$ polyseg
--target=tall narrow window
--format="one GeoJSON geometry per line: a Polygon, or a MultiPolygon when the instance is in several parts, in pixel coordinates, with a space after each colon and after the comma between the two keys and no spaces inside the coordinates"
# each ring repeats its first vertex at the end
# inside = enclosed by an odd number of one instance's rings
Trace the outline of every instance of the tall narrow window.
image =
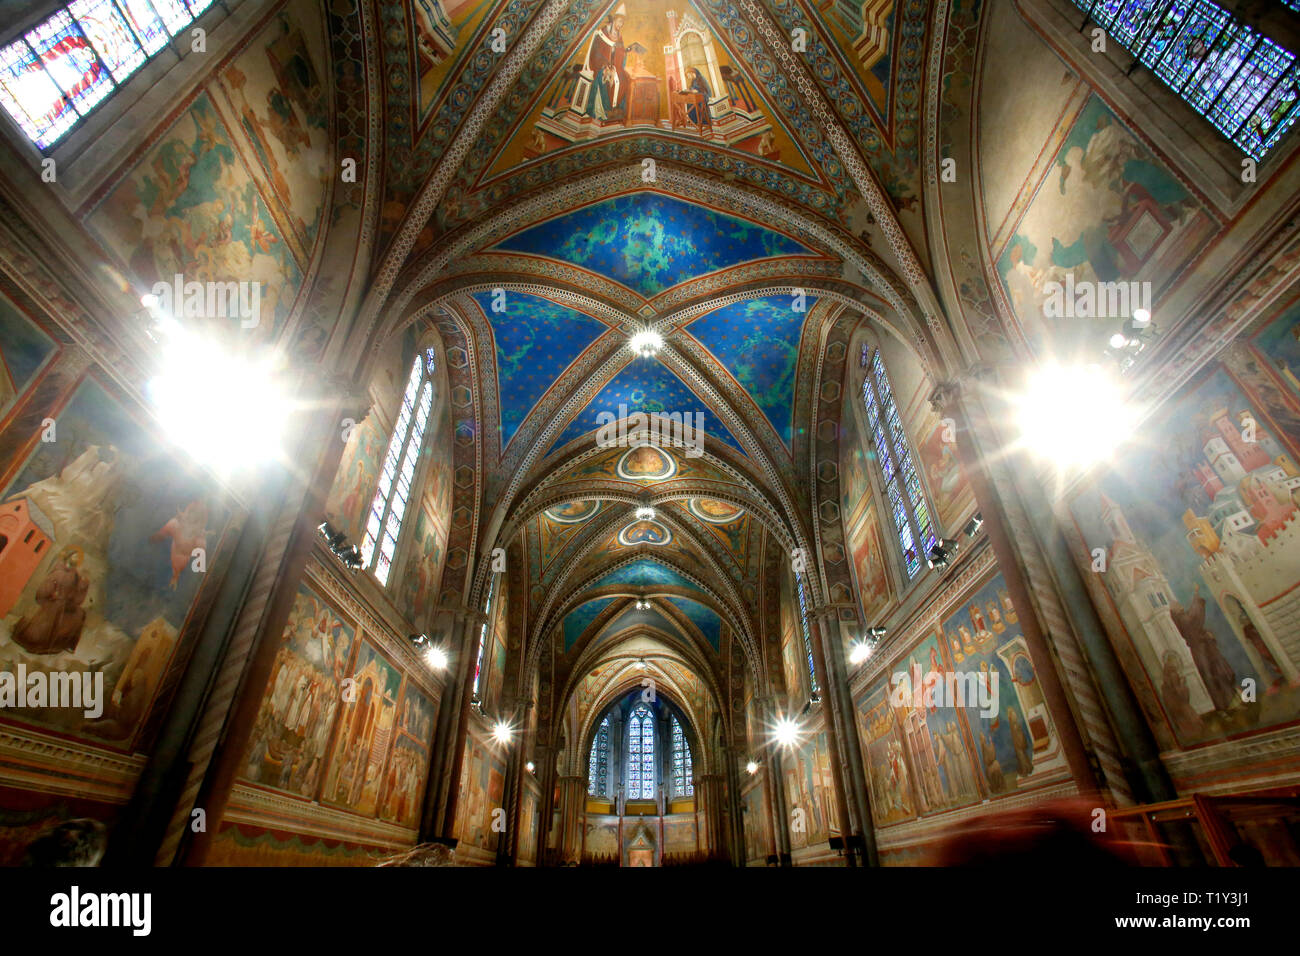
{"type": "Polygon", "coordinates": [[[589,795],[598,796],[607,796],[610,721],[607,715],[600,725],[592,744],[589,760],[589,795]]]}
{"type": "Polygon", "coordinates": [[[672,757],[673,791],[674,796],[694,796],[692,758],[689,743],[675,714],[672,718],[672,757]]]}
{"type": "Polygon", "coordinates": [[[429,348],[414,361],[379,478],[361,549],[363,567],[371,568],[381,584],[387,584],[406,507],[410,494],[426,424],[433,402],[432,376],[435,368],[435,352],[429,348]]]}
{"type": "Polygon", "coordinates": [[[32,142],[43,149],[56,142],[114,92],[116,88],[185,29],[214,0],[74,0],[0,50],[0,103],[32,142]]]}
{"type": "Polygon", "coordinates": [[[491,611],[495,592],[496,576],[494,572],[490,579],[488,595],[485,602],[484,609],[485,620],[481,627],[475,659],[472,689],[473,698],[478,698],[486,642],[491,620],[491,611]]]}
{"type": "Polygon", "coordinates": [[[806,595],[802,576],[796,573],[796,589],[800,613],[801,631],[809,677],[810,692],[815,695],[820,691],[816,677],[810,630],[808,622],[808,613],[806,595]]]}
{"type": "Polygon", "coordinates": [[[877,461],[885,488],[890,511],[901,548],[907,579],[912,580],[921,568],[923,558],[937,542],[924,494],[912,461],[911,453],[885,370],[880,351],[875,349],[870,359],[868,372],[863,385],[863,396],[877,461]]]}
{"type": "Polygon", "coordinates": [[[629,778],[628,799],[654,799],[655,774],[654,769],[654,716],[646,705],[642,704],[633,710],[629,722],[628,753],[629,778]]]}
{"type": "Polygon", "coordinates": [[[1262,159],[1294,122],[1300,109],[1300,74],[1295,54],[1237,19],[1231,12],[1209,0],[1074,0],[1075,4],[1168,87],[1203,116],[1242,151],[1256,160],[1262,159]]]}

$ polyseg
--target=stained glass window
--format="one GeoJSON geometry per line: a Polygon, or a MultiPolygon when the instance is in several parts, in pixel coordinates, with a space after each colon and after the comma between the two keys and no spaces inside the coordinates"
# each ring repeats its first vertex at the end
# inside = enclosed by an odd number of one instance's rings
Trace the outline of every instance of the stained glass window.
{"type": "Polygon", "coordinates": [[[674,796],[694,796],[692,758],[689,743],[675,714],[671,720],[672,734],[672,758],[673,792],[674,796]]]}
{"type": "Polygon", "coordinates": [[[912,461],[912,456],[885,370],[880,352],[877,348],[871,357],[870,368],[863,385],[863,396],[877,464],[884,484],[888,507],[899,541],[907,578],[913,579],[921,568],[923,558],[937,542],[924,494],[912,461]]]}
{"type": "Polygon", "coordinates": [[[0,104],[36,146],[44,148],[55,143],[140,67],[186,28],[214,0],[73,0],[0,51],[0,104]]]}
{"type": "Polygon", "coordinates": [[[645,704],[641,704],[633,710],[629,721],[628,742],[628,799],[651,799],[655,798],[654,743],[654,716],[645,704]]]}
{"type": "Polygon", "coordinates": [[[592,744],[589,760],[589,795],[598,796],[608,796],[608,767],[610,722],[607,715],[600,725],[592,744]]]}
{"type": "Polygon", "coordinates": [[[491,621],[491,610],[495,591],[496,577],[494,573],[490,579],[488,593],[484,607],[485,620],[481,627],[475,659],[472,689],[472,695],[477,696],[479,692],[480,681],[485,648],[488,631],[491,621]]]}
{"type": "MultiPolygon", "coordinates": [[[[1253,159],[1261,160],[1295,121],[1300,107],[1300,79],[1296,55],[1244,23],[1211,0],[1073,0],[1095,22],[1238,147],[1253,159]]],[[[1300,3],[1287,0],[1287,5],[1296,10],[1300,3]]]]}
{"type": "Polygon", "coordinates": [[[810,683],[809,685],[811,693],[817,694],[819,689],[816,677],[810,630],[808,623],[808,614],[806,594],[802,576],[796,573],[796,589],[800,612],[800,619],[802,627],[802,635],[810,683]]]}
{"type": "Polygon", "coordinates": [[[371,567],[380,584],[386,584],[389,577],[403,518],[411,490],[425,428],[433,400],[432,376],[435,368],[434,353],[431,348],[414,361],[393,432],[382,466],[366,529],[361,551],[363,567],[371,567]]]}

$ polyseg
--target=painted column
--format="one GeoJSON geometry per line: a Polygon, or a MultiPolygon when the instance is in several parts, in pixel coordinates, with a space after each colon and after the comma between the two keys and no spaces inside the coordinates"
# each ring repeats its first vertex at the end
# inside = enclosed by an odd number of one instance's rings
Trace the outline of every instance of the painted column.
{"type": "Polygon", "coordinates": [[[462,607],[450,610],[452,625],[452,646],[455,654],[454,660],[459,662],[456,694],[449,695],[445,708],[449,714],[440,758],[440,775],[438,793],[431,793],[432,804],[425,805],[433,814],[429,834],[453,839],[465,746],[468,733],[474,668],[477,644],[486,616],[480,612],[462,607]]]}
{"type": "Polygon", "coordinates": [[[540,867],[549,864],[548,851],[549,835],[552,828],[555,805],[554,800],[554,791],[556,782],[555,751],[550,746],[539,745],[534,748],[533,755],[539,789],[536,858],[536,865],[540,867]]]}
{"type": "Polygon", "coordinates": [[[557,851],[563,863],[580,862],[582,850],[582,818],[585,807],[586,787],[586,777],[562,775],[559,779],[560,789],[560,832],[557,838],[557,851]]]}
{"type": "MultiPolygon", "coordinates": [[[[832,641],[825,625],[826,617],[836,615],[833,609],[822,607],[810,608],[809,619],[810,643],[817,680],[821,691],[823,726],[827,737],[828,755],[836,797],[838,824],[842,838],[847,842],[854,831],[850,810],[850,797],[846,786],[842,761],[844,756],[841,743],[840,720],[841,705],[827,670],[824,647],[832,641]]],[[[857,865],[853,853],[845,853],[844,858],[846,867],[857,865]]],[[[836,624],[834,644],[838,644],[838,628],[836,624]]]]}
{"type": "Polygon", "coordinates": [[[865,865],[873,866],[878,864],[874,829],[854,706],[845,669],[837,614],[833,608],[820,608],[813,613],[823,639],[814,642],[815,663],[821,673],[824,669],[824,694],[831,699],[838,722],[839,763],[836,781],[842,792],[851,796],[850,814],[853,830],[843,830],[850,867],[857,864],[856,849],[849,849],[853,837],[862,840],[865,865]]]}
{"type": "Polygon", "coordinates": [[[711,854],[719,852],[723,844],[722,835],[722,790],[723,778],[717,774],[708,774],[699,778],[697,794],[702,792],[705,798],[706,848],[711,854]]]}
{"type": "MultiPolygon", "coordinates": [[[[791,849],[788,830],[790,816],[785,793],[781,755],[783,748],[772,740],[770,734],[764,745],[763,771],[768,792],[775,852],[782,866],[789,866],[791,849]]],[[[767,726],[774,726],[779,708],[775,695],[768,695],[758,700],[760,711],[767,726]]]]}

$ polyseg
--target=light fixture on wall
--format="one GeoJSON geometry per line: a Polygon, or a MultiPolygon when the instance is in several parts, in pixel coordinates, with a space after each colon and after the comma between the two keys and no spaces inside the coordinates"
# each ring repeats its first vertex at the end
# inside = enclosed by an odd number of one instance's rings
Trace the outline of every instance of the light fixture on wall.
{"type": "Polygon", "coordinates": [[[447,666],[448,656],[441,646],[434,643],[426,634],[414,634],[409,636],[410,641],[423,658],[426,664],[435,670],[442,670],[447,666]]]}
{"type": "Polygon", "coordinates": [[[513,728],[506,722],[502,720],[498,720],[494,726],[492,734],[497,743],[503,745],[507,745],[511,742],[513,735],[513,728]]]}
{"type": "Polygon", "coordinates": [[[1111,336],[1105,354],[1117,361],[1121,372],[1127,371],[1135,362],[1137,356],[1155,335],[1151,323],[1151,313],[1145,309],[1136,309],[1131,318],[1125,321],[1120,331],[1111,336]]]}
{"type": "Polygon", "coordinates": [[[318,531],[326,541],[332,553],[347,567],[352,570],[358,570],[362,564],[361,555],[356,546],[348,542],[347,536],[333,528],[327,521],[323,521],[318,527],[318,531]]]}
{"type": "Polygon", "coordinates": [[[641,597],[636,600],[635,608],[639,610],[646,610],[650,609],[651,605],[650,601],[648,599],[641,597]]]}
{"type": "Polygon", "coordinates": [[[745,768],[747,773],[751,775],[755,774],[759,768],[759,763],[753,759],[750,759],[746,764],[745,768]]]}
{"type": "Polygon", "coordinates": [[[969,538],[973,538],[980,530],[984,522],[981,513],[977,512],[972,516],[963,529],[963,533],[969,538]]]}
{"type": "Polygon", "coordinates": [[[536,767],[533,761],[529,760],[525,765],[526,769],[529,773],[535,773],[536,767]]]}
{"type": "Polygon", "coordinates": [[[647,329],[636,332],[629,340],[629,344],[633,351],[643,358],[650,358],[655,356],[663,345],[663,338],[656,332],[647,329]]]}
{"type": "Polygon", "coordinates": [[[947,567],[960,546],[958,541],[951,539],[940,539],[930,550],[927,554],[927,566],[932,569],[942,569],[947,567]]]}
{"type": "Polygon", "coordinates": [[[850,651],[849,658],[850,664],[856,666],[868,660],[881,640],[886,634],[886,628],[882,626],[874,626],[868,628],[863,638],[853,644],[850,651]]]}

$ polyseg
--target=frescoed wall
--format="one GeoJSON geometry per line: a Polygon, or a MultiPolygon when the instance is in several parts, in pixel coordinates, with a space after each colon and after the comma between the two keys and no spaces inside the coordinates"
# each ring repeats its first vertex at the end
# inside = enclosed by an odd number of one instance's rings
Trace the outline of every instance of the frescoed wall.
{"type": "Polygon", "coordinates": [[[825,844],[829,836],[840,833],[825,731],[821,730],[809,731],[798,746],[782,756],[787,805],[791,816],[789,827],[791,849],[796,850],[825,844]]]}
{"type": "Polygon", "coordinates": [[[520,826],[518,849],[518,857],[520,865],[536,865],[538,858],[538,846],[540,803],[540,794],[532,780],[526,779],[521,793],[520,826]]]}
{"type": "Polygon", "coordinates": [[[15,674],[20,665],[28,672],[90,671],[103,674],[102,713],[90,717],[77,708],[6,708],[3,720],[43,725],[75,737],[133,750],[146,744],[138,735],[154,705],[155,692],[176,655],[206,574],[194,569],[194,549],[215,557],[233,514],[212,481],[191,472],[175,451],[163,445],[136,420],[116,394],[92,376],[82,380],[62,409],[54,410],[54,441],[37,441],[9,475],[0,498],[0,533],[8,542],[0,553],[0,669],[15,674]]]}
{"type": "Polygon", "coordinates": [[[495,858],[505,826],[503,801],[506,766],[504,752],[487,737],[486,729],[472,726],[466,741],[456,813],[455,831],[458,838],[457,861],[462,864],[489,863],[495,858]]]}
{"type": "Polygon", "coordinates": [[[876,827],[887,827],[913,819],[1059,783],[1068,773],[1053,715],[1049,711],[1028,651],[1018,616],[1000,573],[994,573],[950,603],[938,628],[923,630],[920,640],[891,655],[888,664],[856,698],[861,740],[876,827]]]}
{"type": "Polygon", "coordinates": [[[1065,351],[1078,342],[1103,343],[1129,315],[1049,316],[1043,311],[1052,289],[1047,283],[1065,283],[1148,282],[1155,300],[1213,235],[1216,225],[1198,199],[1144,146],[1099,97],[1088,98],[1056,153],[1056,158],[1002,249],[997,252],[997,270],[1011,309],[1031,346],[1040,354],[1065,351]]]}
{"type": "Polygon", "coordinates": [[[401,672],[369,643],[361,641],[350,677],[352,683],[344,687],[344,701],[325,776],[321,799],[323,803],[347,807],[367,816],[376,809],[383,769],[393,737],[396,714],[396,703],[401,683],[401,672]]]}
{"type": "Polygon", "coordinates": [[[344,694],[344,681],[349,678],[356,641],[355,628],[305,582],[299,588],[277,652],[273,673],[262,701],[241,776],[247,781],[314,799],[320,791],[336,719],[344,694]]]}
{"type": "Polygon", "coordinates": [[[0,295],[0,416],[6,415],[18,398],[32,384],[41,368],[58,347],[55,341],[6,297],[0,295]]]}
{"type": "Polygon", "coordinates": [[[766,865],[766,858],[773,850],[770,819],[770,812],[767,801],[765,788],[760,780],[742,793],[742,807],[746,861],[748,865],[766,865]]]}
{"type": "Polygon", "coordinates": [[[241,318],[211,319],[237,341],[258,342],[276,338],[291,313],[302,279],[302,269],[207,93],[200,93],[87,218],[88,225],[145,292],[157,281],[171,282],[177,273],[190,282],[260,282],[260,322],[255,328],[240,328],[241,318]]]}
{"type": "Polygon", "coordinates": [[[1100,561],[1105,570],[1093,575],[1094,593],[1114,626],[1117,648],[1156,733],[1167,747],[1190,748],[1294,723],[1300,713],[1300,571],[1300,469],[1295,464],[1300,443],[1300,407],[1289,370],[1300,313],[1293,303],[1233,346],[1165,404],[1141,428],[1139,437],[1096,482],[1080,490],[1069,503],[1070,518],[1093,563],[1100,561]],[[1147,434],[1160,434],[1158,443],[1141,440],[1147,434]]]}
{"type": "Polygon", "coordinates": [[[664,817],[663,828],[663,850],[664,854],[677,853],[694,853],[697,849],[697,822],[694,814],[669,814],[664,817]]]}
{"type": "Polygon", "coordinates": [[[394,852],[417,826],[439,706],[436,696],[417,682],[392,651],[394,636],[382,631],[363,632],[351,615],[340,610],[337,598],[327,596],[326,573],[312,563],[308,577],[300,582],[242,763],[231,804],[238,828],[219,830],[208,862],[252,860],[283,865],[332,865],[350,860],[355,864],[394,852]],[[303,802],[299,811],[267,817],[262,792],[285,793],[303,802]],[[340,837],[320,842],[297,832],[294,823],[317,834],[323,826],[340,837]],[[347,811],[356,821],[344,824],[325,807],[347,811]]]}
{"type": "Polygon", "coordinates": [[[325,519],[354,543],[360,542],[371,506],[382,460],[387,448],[389,437],[376,421],[376,414],[372,413],[358,423],[351,429],[335,479],[326,500],[325,519]]]}
{"type": "Polygon", "coordinates": [[[309,251],[319,231],[329,184],[331,150],[328,135],[329,111],[326,67],[329,62],[319,13],[311,0],[292,0],[220,75],[217,86],[226,97],[259,166],[274,190],[275,201],[281,203],[302,248],[309,251]]]}

